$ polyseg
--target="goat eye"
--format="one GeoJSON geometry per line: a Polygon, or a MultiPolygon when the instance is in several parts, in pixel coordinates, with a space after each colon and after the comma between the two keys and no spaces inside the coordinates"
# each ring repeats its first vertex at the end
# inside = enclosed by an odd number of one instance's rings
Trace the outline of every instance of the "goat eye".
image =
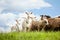
{"type": "Polygon", "coordinates": [[[43,23],[48,23],[46,21],[43,23]]]}

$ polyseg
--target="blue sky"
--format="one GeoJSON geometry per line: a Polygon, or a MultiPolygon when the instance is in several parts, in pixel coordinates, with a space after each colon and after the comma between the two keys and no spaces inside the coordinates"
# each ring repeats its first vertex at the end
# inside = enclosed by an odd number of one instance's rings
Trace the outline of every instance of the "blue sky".
{"type": "Polygon", "coordinates": [[[53,6],[49,8],[45,7],[47,8],[35,9],[30,11],[32,11],[37,14],[39,15],[40,14],[44,14],[49,15],[53,17],[58,16],[56,15],[60,15],[60,0],[44,0],[47,2],[51,4],[53,6]]]}
{"type": "Polygon", "coordinates": [[[43,14],[43,15],[47,14],[45,15],[51,15],[49,16],[54,17],[60,15],[60,0],[0,0],[0,27],[2,27],[2,29],[7,28],[8,28],[8,24],[12,24],[13,22],[13,25],[15,21],[14,21],[19,15],[22,16],[19,14],[23,14],[25,11],[32,12],[36,15],[38,16],[43,14]]]}
{"type": "Polygon", "coordinates": [[[51,15],[53,16],[60,15],[60,0],[48,0],[50,1],[46,0],[48,2],[52,4],[53,6],[51,10],[51,15]]]}

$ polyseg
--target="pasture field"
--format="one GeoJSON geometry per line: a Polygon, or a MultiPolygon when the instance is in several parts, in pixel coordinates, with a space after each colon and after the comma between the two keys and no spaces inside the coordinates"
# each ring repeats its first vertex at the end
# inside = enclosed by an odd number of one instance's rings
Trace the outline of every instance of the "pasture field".
{"type": "Polygon", "coordinates": [[[60,31],[56,31],[58,32],[17,32],[5,33],[0,33],[0,40],[60,40],[60,31]]]}

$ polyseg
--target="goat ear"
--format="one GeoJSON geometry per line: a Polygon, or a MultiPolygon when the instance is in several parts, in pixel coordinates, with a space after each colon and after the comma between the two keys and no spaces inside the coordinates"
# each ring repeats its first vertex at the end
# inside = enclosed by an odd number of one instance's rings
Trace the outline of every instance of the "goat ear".
{"type": "Polygon", "coordinates": [[[43,17],[43,15],[40,15],[40,17],[43,17]]]}
{"type": "Polygon", "coordinates": [[[28,15],[28,13],[26,11],[25,13],[28,15]]]}
{"type": "Polygon", "coordinates": [[[32,15],[32,12],[31,13],[32,15]]]}

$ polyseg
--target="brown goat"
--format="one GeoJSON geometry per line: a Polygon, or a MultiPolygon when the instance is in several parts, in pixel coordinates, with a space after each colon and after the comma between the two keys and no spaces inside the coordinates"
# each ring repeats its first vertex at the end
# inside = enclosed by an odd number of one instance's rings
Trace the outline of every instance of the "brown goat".
{"type": "Polygon", "coordinates": [[[33,31],[38,30],[38,26],[39,22],[37,21],[32,21],[31,31],[33,31]]]}
{"type": "Polygon", "coordinates": [[[47,25],[46,29],[48,29],[49,31],[49,29],[54,31],[59,30],[60,30],[60,18],[47,18],[49,25],[47,25]]]}
{"type": "Polygon", "coordinates": [[[32,30],[38,30],[36,31],[44,30],[44,28],[45,28],[47,23],[46,20],[43,20],[41,15],[41,19],[38,21],[32,21],[31,31],[32,30]]]}

